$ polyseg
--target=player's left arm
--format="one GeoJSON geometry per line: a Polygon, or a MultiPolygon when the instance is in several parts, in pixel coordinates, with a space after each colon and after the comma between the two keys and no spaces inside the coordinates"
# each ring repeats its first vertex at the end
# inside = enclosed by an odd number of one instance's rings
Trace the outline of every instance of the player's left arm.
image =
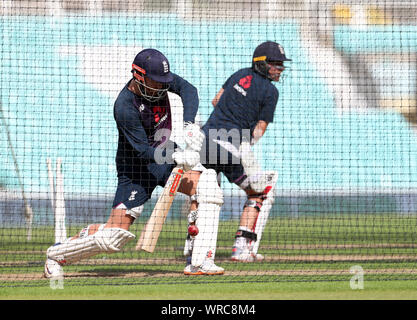
{"type": "MultiPolygon", "coordinates": [[[[203,141],[205,137],[201,131],[199,125],[195,124],[195,119],[198,109],[199,103],[198,90],[190,83],[186,80],[179,76],[173,73],[174,79],[171,84],[169,91],[174,93],[180,96],[182,100],[183,108],[184,134],[184,140],[186,145],[186,149],[191,149],[192,151],[199,152],[202,146],[203,141]]],[[[180,160],[180,156],[179,158],[175,160],[180,160]]],[[[186,156],[185,154],[181,156],[186,156]]]]}
{"type": "Polygon", "coordinates": [[[174,79],[170,85],[169,91],[176,94],[181,97],[182,102],[183,106],[183,117],[184,123],[194,123],[196,115],[198,110],[199,104],[199,100],[198,91],[196,87],[183,78],[173,73],[174,79]]]}

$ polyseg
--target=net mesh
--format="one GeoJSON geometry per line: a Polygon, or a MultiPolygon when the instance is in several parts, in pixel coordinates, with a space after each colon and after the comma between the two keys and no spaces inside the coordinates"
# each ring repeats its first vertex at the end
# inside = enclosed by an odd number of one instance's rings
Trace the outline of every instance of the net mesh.
{"type": "MultiPolygon", "coordinates": [[[[257,45],[267,40],[279,42],[293,61],[280,82],[273,84],[279,89],[279,98],[273,121],[260,141],[253,147],[262,169],[278,171],[274,202],[259,249],[265,260],[252,263],[231,262],[230,257],[246,195],[241,189],[221,175],[224,204],[221,209],[215,262],[225,269],[225,275],[211,280],[237,282],[347,280],[360,268],[372,279],[416,279],[417,176],[416,99],[417,5],[412,1],[343,1],[309,0],[209,1],[187,0],[96,1],[80,0],[18,1],[6,0],[1,3],[0,80],[1,109],[0,218],[0,286],[41,286],[46,251],[58,238],[73,236],[88,224],[105,223],[109,216],[117,184],[115,158],[119,134],[113,116],[114,100],[131,77],[131,62],[140,49],[156,48],[168,57],[172,70],[198,88],[200,103],[196,121],[204,125],[213,110],[211,101],[231,74],[250,65],[253,52],[257,45]],[[58,219],[65,213],[64,223],[58,219]]],[[[153,254],[135,250],[135,241],[131,241],[118,253],[97,255],[65,267],[66,284],[176,283],[190,281],[183,273],[185,262],[183,249],[188,224],[189,196],[177,194],[153,254]]],[[[170,93],[173,121],[172,140],[182,144],[182,102],[178,96],[170,93]]],[[[159,186],[130,230],[138,238],[162,190],[159,186]]],[[[204,277],[192,281],[208,281],[204,277]]]]}

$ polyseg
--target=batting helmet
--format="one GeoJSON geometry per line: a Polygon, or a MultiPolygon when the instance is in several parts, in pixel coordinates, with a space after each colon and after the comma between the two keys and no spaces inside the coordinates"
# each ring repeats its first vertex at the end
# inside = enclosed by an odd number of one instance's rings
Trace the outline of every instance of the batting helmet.
{"type": "MultiPolygon", "coordinates": [[[[285,54],[284,48],[279,44],[275,42],[271,41],[266,42],[262,43],[255,49],[253,56],[252,63],[252,68],[259,73],[265,77],[270,79],[269,72],[270,67],[268,64],[273,62],[277,62],[292,61],[292,60],[287,58],[285,54]]],[[[282,64],[282,70],[286,69],[282,64]]]]}
{"type": "Polygon", "coordinates": [[[173,81],[173,76],[171,72],[168,60],[159,50],[149,48],[151,49],[145,49],[138,53],[135,58],[132,65],[132,71],[134,79],[138,83],[138,87],[142,95],[143,96],[150,101],[155,101],[161,99],[166,93],[169,87],[169,83],[173,81]],[[146,77],[163,85],[161,88],[152,87],[147,84],[145,76],[146,77]],[[148,93],[152,91],[152,95],[148,93]]]}

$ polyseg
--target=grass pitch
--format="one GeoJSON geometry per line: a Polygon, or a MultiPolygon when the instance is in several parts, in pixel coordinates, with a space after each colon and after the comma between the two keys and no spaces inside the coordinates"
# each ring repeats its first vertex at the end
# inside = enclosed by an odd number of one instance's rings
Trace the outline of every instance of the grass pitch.
{"type": "MultiPolygon", "coordinates": [[[[48,227],[33,228],[33,241],[26,241],[24,228],[0,228],[0,299],[77,299],[182,300],[262,300],[323,299],[328,300],[417,299],[417,246],[415,241],[417,220],[414,216],[382,215],[350,216],[329,217],[282,217],[270,219],[264,234],[260,250],[265,256],[265,261],[244,264],[230,262],[229,257],[237,221],[222,222],[219,229],[218,250],[216,254],[216,262],[227,270],[224,276],[186,277],[182,272],[185,265],[182,249],[185,237],[186,222],[179,219],[169,220],[165,225],[154,254],[134,250],[135,240],[128,244],[121,253],[110,255],[101,255],[64,268],[65,276],[61,289],[51,286],[51,281],[41,278],[46,249],[53,243],[53,230],[48,227]],[[352,290],[350,283],[355,274],[351,273],[354,265],[363,271],[363,289],[352,290]]],[[[130,230],[138,236],[144,223],[136,223],[130,230]]],[[[80,230],[80,226],[70,226],[68,233],[75,234],[80,230]]]]}
{"type": "Polygon", "coordinates": [[[417,300],[417,280],[399,281],[368,281],[365,276],[364,289],[360,290],[352,290],[348,281],[293,282],[253,283],[212,283],[208,279],[206,283],[194,284],[176,284],[128,285],[67,286],[64,282],[64,289],[52,289],[47,285],[40,287],[9,287],[0,289],[0,299],[7,300],[130,300],[254,300],[417,300]]]}

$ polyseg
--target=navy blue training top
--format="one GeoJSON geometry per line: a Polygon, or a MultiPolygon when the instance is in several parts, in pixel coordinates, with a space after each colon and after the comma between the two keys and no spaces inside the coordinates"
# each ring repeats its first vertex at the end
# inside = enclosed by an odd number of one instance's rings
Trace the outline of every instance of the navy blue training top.
{"type": "Polygon", "coordinates": [[[242,129],[250,129],[251,138],[256,124],[261,120],[269,123],[273,122],[274,114],[279,95],[277,89],[270,80],[257,73],[250,68],[244,68],[230,76],[223,86],[224,92],[203,128],[203,130],[208,137],[208,129],[224,129],[228,130],[236,128],[240,131],[242,138],[242,129]]]}
{"type": "MultiPolygon", "coordinates": [[[[172,127],[172,119],[168,95],[156,102],[150,102],[141,96],[136,95],[128,89],[129,81],[118,95],[114,105],[114,116],[119,134],[118,145],[116,160],[118,171],[131,172],[133,167],[143,164],[147,164],[155,161],[155,151],[158,146],[169,139],[169,135],[164,134],[163,140],[156,140],[157,131],[161,129],[168,129],[170,134],[172,127]]],[[[191,84],[184,79],[174,73],[174,79],[170,84],[169,91],[179,95],[182,100],[184,110],[183,115],[184,122],[194,122],[199,103],[197,89],[191,84]]]]}

